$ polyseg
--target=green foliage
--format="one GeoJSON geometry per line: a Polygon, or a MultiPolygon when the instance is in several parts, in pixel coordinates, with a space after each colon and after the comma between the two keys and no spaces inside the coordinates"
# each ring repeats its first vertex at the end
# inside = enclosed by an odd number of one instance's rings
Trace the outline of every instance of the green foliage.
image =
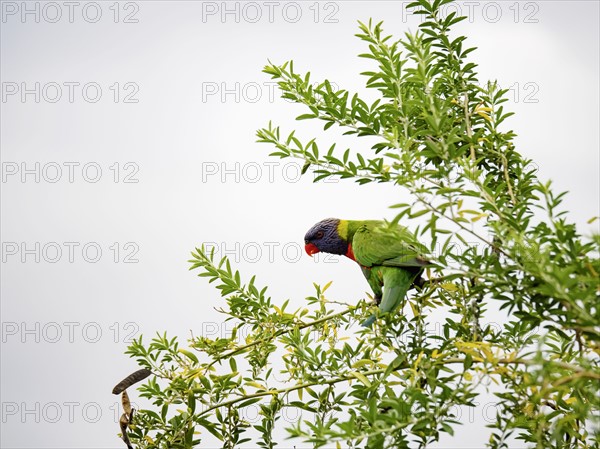
{"type": "Polygon", "coordinates": [[[450,0],[420,0],[408,6],[426,15],[417,32],[398,40],[384,34],[381,24],[361,24],[358,36],[369,48],[361,57],[372,60],[373,70],[364,73],[367,88],[378,90],[380,98],[369,104],[352,92],[334,89],[328,80],[315,85],[309,75],[296,73],[292,62],[267,66],[264,71],[278,81],[282,96],[308,108],[298,119],[323,120],[324,129],[367,138],[370,150],[321,150],[315,138],[304,142],[293,131],[286,135],[274,124],[258,131],[259,141],[274,145],[273,157],[300,159],[317,173],[317,180],[329,177],[350,178],[360,183],[391,182],[409,194],[414,202],[391,205],[397,212],[395,219],[415,230],[420,240],[428,245],[435,267],[427,272],[430,280],[418,293],[409,296],[404,313],[385,317],[371,330],[356,330],[356,323],[370,315],[373,306],[363,299],[353,306],[327,300],[326,287],[315,286],[315,293],[302,308],[291,310],[288,302],[272,301],[252,278],[245,284],[226,258],[217,260],[202,247],[193,252],[192,268],[215,285],[223,298],[223,312],[235,329],[229,338],[192,337],[188,349],[180,349],[176,340],[159,335],[146,347],[140,337],[127,352],[157,376],[139,388],[142,396],[151,399],[157,410],[140,410],[130,431],[130,440],[143,448],[201,448],[200,439],[208,433],[222,441],[222,448],[240,447],[246,440],[261,448],[274,448],[273,432],[285,407],[301,410],[304,418],[287,428],[289,434],[317,447],[338,442],[339,447],[392,448],[423,447],[457,430],[456,407],[473,407],[486,382],[493,382],[498,404],[488,443],[489,448],[507,448],[511,437],[537,448],[599,448],[598,398],[600,337],[598,237],[582,238],[560,207],[563,196],[536,178],[534,165],[515,150],[513,132],[499,127],[511,113],[504,110],[507,92],[490,81],[481,88],[463,36],[451,38],[450,27],[465,18],[451,14],[441,19],[439,9],[450,0]],[[439,332],[433,332],[427,323],[434,308],[446,317],[439,332]],[[243,418],[243,409],[257,404],[262,418],[253,425],[243,418]],[[274,380],[274,360],[283,365],[284,382],[274,380]],[[503,324],[494,326],[484,319],[492,310],[503,324]],[[242,329],[250,329],[242,345],[237,333],[242,329]]]}

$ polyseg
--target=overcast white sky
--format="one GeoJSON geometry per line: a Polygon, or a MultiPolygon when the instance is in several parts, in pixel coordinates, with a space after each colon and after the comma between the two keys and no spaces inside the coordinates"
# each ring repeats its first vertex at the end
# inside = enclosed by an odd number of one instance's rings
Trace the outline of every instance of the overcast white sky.
{"type": "MultiPolygon", "coordinates": [[[[2,448],[119,448],[116,398],[110,394],[113,385],[137,366],[123,354],[130,338],[162,331],[186,337],[190,330],[210,337],[228,330],[212,307],[219,304],[219,296],[204,280],[187,271],[189,251],[204,241],[221,244],[248,277],[255,273],[279,303],[289,297],[298,307],[315,283],[335,282],[329,291],[334,298],[357,301],[368,287],[349,262],[319,264],[300,253],[304,232],[323,217],[364,218],[392,217],[388,206],[403,199],[396,189],[382,185],[361,187],[347,182],[311,184],[309,177],[298,180],[298,166],[268,158],[269,147],[255,143],[255,130],[273,120],[287,130],[300,126],[292,120],[302,109],[277,98],[271,80],[260,72],[268,58],[277,63],[294,58],[296,68],[351,90],[361,90],[365,79],[357,74],[369,65],[355,56],[366,48],[355,36],[357,20],[385,20],[385,30],[400,35],[418,24],[403,13],[403,2],[175,2],[141,1],[124,3],[102,2],[2,2],[1,41],[1,228],[2,251],[1,282],[2,346],[1,362],[2,448]]],[[[585,234],[595,229],[585,221],[598,214],[599,182],[598,2],[594,1],[458,2],[459,9],[470,18],[458,27],[478,49],[472,57],[480,66],[480,80],[494,78],[512,91],[511,108],[518,114],[505,124],[516,131],[518,149],[537,163],[541,179],[552,179],[559,190],[570,190],[564,204],[585,234]]],[[[462,419],[467,425],[443,447],[478,448],[487,442],[485,415],[494,416],[484,404],[462,419]]],[[[305,137],[319,129],[302,122],[305,137]]],[[[322,142],[332,142],[336,135],[326,135],[322,142]]]]}

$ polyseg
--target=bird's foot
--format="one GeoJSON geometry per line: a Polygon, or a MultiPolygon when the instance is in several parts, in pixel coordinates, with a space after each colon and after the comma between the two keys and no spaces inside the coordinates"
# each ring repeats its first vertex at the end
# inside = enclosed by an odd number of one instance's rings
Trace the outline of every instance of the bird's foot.
{"type": "Polygon", "coordinates": [[[368,298],[376,305],[378,306],[381,303],[382,297],[381,295],[374,295],[374,296],[368,293],[367,294],[368,298]]]}
{"type": "Polygon", "coordinates": [[[431,282],[431,280],[427,280],[423,278],[423,277],[419,275],[413,282],[412,287],[415,288],[422,289],[431,282]]]}

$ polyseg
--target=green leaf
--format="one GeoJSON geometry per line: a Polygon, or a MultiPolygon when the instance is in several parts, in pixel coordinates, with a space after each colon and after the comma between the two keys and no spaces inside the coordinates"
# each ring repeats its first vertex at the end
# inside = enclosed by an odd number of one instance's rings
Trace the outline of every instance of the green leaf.
{"type": "Polygon", "coordinates": [[[371,382],[367,379],[368,378],[361,373],[356,371],[353,371],[349,373],[351,375],[357,379],[367,387],[371,387],[371,382]]]}
{"type": "Polygon", "coordinates": [[[199,363],[199,361],[196,355],[193,353],[187,350],[179,348],[178,352],[183,354],[195,363],[199,363]]]}

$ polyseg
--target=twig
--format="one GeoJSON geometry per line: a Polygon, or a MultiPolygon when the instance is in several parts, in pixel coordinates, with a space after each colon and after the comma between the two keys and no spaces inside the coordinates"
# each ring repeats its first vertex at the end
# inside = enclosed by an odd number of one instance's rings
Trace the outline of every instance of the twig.
{"type": "MultiPolygon", "coordinates": [[[[341,382],[351,380],[358,380],[355,376],[351,374],[346,375],[331,379],[319,381],[300,384],[294,385],[296,386],[281,389],[267,390],[240,397],[213,405],[200,413],[199,417],[205,415],[211,411],[221,407],[228,407],[239,402],[255,398],[289,393],[298,390],[314,386],[331,385],[341,382]]],[[[361,372],[362,375],[367,376],[384,373],[385,369],[376,369],[378,370],[373,370],[361,372]]],[[[407,364],[396,369],[401,369],[408,368],[407,364]]]]}
{"type": "MultiPolygon", "coordinates": [[[[472,136],[472,132],[471,127],[470,116],[468,108],[468,94],[466,91],[464,95],[464,100],[463,104],[466,124],[466,129],[467,135],[471,140],[472,136]]],[[[475,151],[474,147],[472,143],[470,143],[470,156],[473,163],[476,161],[475,151]]]]}
{"type": "Polygon", "coordinates": [[[225,353],[220,357],[212,361],[206,368],[207,370],[216,363],[246,350],[250,348],[272,340],[280,336],[293,331],[297,329],[301,330],[344,315],[350,313],[353,309],[348,309],[341,312],[331,314],[316,320],[298,325],[293,327],[280,330],[267,337],[257,340],[243,346],[237,348],[225,353]]]}

